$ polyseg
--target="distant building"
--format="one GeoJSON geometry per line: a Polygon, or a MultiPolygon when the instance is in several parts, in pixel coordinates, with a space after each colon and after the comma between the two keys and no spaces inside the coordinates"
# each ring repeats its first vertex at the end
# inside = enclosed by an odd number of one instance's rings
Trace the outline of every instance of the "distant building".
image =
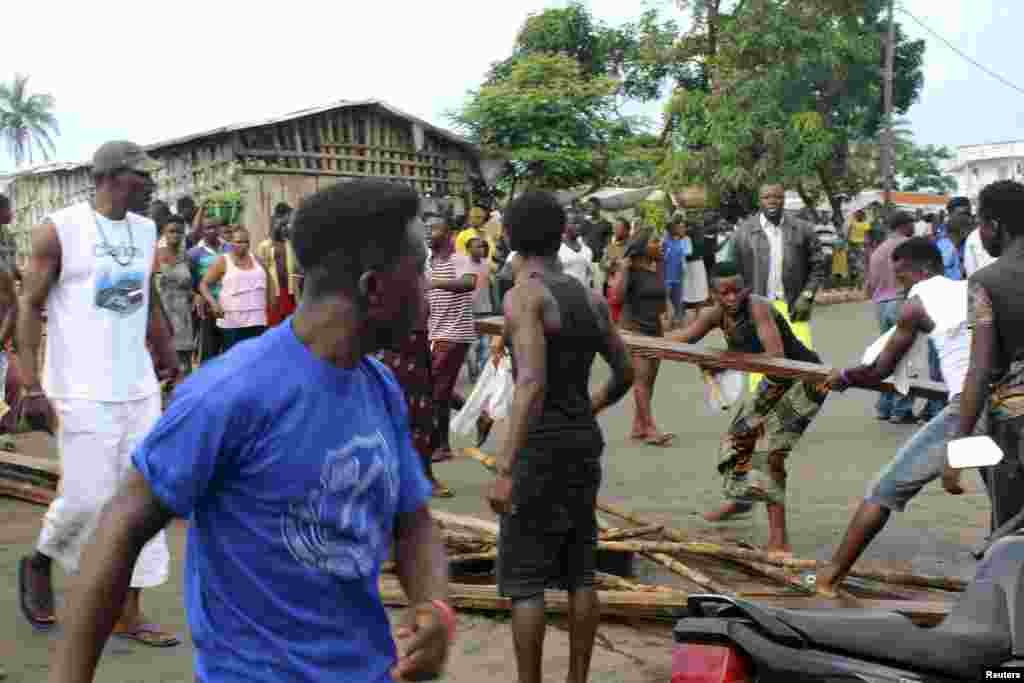
{"type": "Polygon", "coordinates": [[[1006,179],[1019,180],[1024,179],[1024,141],[1009,141],[996,143],[961,146],[957,148],[956,158],[947,165],[946,172],[956,178],[958,185],[956,195],[965,196],[975,200],[983,187],[993,182],[1006,179]]]}
{"type": "MultiPolygon", "coordinates": [[[[468,205],[472,201],[474,181],[484,177],[479,150],[467,140],[377,100],[341,101],[264,120],[236,124],[146,146],[146,151],[165,165],[155,176],[157,187],[154,198],[173,203],[186,194],[198,201],[216,191],[237,191],[242,195],[243,208],[240,223],[248,227],[254,244],[268,235],[273,207],[282,200],[296,207],[303,197],[326,186],[356,178],[383,179],[412,187],[422,196],[452,198],[468,205]]],[[[90,163],[47,163],[20,171],[6,178],[15,216],[13,231],[21,258],[27,255],[30,228],[54,211],[94,196],[90,163]]]]}

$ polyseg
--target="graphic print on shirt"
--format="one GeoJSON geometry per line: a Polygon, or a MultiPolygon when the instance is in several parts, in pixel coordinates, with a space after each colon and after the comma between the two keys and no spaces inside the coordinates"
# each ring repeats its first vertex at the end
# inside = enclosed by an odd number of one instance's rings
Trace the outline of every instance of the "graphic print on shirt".
{"type": "Polygon", "coordinates": [[[94,303],[96,307],[114,312],[122,317],[127,317],[137,312],[143,305],[145,301],[145,275],[143,271],[134,269],[130,265],[126,268],[113,263],[102,263],[97,265],[94,303]]]}
{"type": "Polygon", "coordinates": [[[388,443],[378,430],[375,434],[354,436],[342,447],[327,452],[318,487],[308,493],[303,501],[291,504],[281,520],[282,537],[292,556],[307,567],[323,571],[348,582],[363,579],[370,575],[378,558],[387,552],[391,541],[388,534],[389,522],[380,515],[381,510],[393,510],[397,503],[399,482],[388,443]]]}

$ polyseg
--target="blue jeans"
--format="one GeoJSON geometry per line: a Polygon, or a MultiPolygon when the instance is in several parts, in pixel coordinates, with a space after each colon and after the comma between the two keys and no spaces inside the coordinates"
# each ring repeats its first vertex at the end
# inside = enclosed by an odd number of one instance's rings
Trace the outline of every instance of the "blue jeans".
{"type": "MultiPolygon", "coordinates": [[[[904,418],[913,414],[913,398],[901,395],[895,391],[880,394],[876,404],[877,416],[882,419],[897,418],[904,418]]],[[[884,334],[894,327],[898,321],[905,299],[897,299],[876,303],[876,310],[881,333],[884,334]]]]}
{"type": "Polygon", "coordinates": [[[666,283],[669,298],[674,310],[674,321],[678,322],[683,320],[685,316],[685,305],[683,302],[683,287],[682,282],[677,282],[673,283],[666,283]]]}
{"type": "MultiPolygon", "coordinates": [[[[936,347],[930,338],[929,341],[929,373],[931,381],[943,382],[940,362],[936,347]]],[[[938,414],[948,403],[945,399],[934,398],[928,400],[922,414],[926,419],[930,419],[938,414]]]]}
{"type": "Polygon", "coordinates": [[[479,378],[489,357],[490,339],[489,335],[480,335],[477,340],[471,347],[471,353],[467,355],[467,360],[470,378],[474,382],[479,378]]]}
{"type": "Polygon", "coordinates": [[[902,512],[910,500],[927,484],[941,477],[947,460],[946,443],[955,434],[959,424],[959,400],[955,400],[944,408],[926,424],[917,430],[910,440],[901,447],[892,461],[885,466],[868,488],[866,500],[892,511],[902,512]]]}

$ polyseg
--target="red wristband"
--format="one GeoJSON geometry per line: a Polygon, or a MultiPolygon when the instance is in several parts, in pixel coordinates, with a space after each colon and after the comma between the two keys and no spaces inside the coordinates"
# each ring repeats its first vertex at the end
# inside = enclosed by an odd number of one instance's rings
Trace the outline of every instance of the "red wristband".
{"type": "Polygon", "coordinates": [[[456,634],[457,616],[452,607],[446,602],[442,600],[432,600],[430,604],[440,612],[443,620],[448,630],[449,642],[453,642],[456,634]]]}

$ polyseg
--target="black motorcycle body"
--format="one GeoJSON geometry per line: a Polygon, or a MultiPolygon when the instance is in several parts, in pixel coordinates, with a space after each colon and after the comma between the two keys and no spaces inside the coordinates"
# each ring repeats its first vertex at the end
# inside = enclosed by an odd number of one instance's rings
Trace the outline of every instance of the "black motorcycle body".
{"type": "Polygon", "coordinates": [[[866,609],[790,610],[766,607],[720,595],[690,596],[685,615],[673,629],[677,645],[673,668],[673,683],[927,683],[955,683],[984,680],[986,670],[1020,667],[1024,673],[1024,536],[1016,535],[1001,539],[990,547],[978,567],[977,574],[943,621],[933,628],[919,626],[897,612],[866,609]]]}

